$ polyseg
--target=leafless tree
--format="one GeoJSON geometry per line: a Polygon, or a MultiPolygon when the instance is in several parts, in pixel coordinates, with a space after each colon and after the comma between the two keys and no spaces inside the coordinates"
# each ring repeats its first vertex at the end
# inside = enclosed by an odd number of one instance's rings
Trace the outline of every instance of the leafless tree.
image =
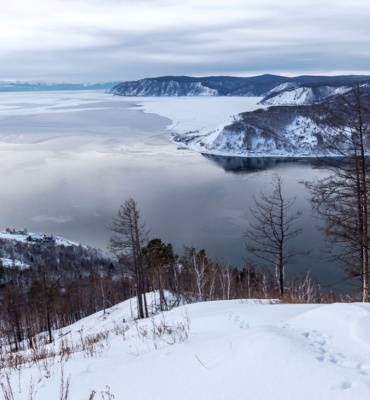
{"type": "Polygon", "coordinates": [[[112,218],[112,222],[109,228],[114,234],[110,239],[108,246],[111,252],[115,254],[119,259],[132,260],[133,271],[136,281],[136,287],[138,302],[138,310],[139,318],[144,318],[144,309],[145,311],[145,317],[149,317],[145,293],[145,276],[142,255],[142,248],[145,244],[147,240],[147,233],[145,230],[145,224],[140,223],[140,212],[135,201],[131,197],[121,205],[117,213],[116,217],[112,218]]]}
{"type": "Polygon", "coordinates": [[[230,300],[231,296],[231,287],[235,280],[235,272],[233,268],[228,265],[225,261],[221,261],[218,276],[219,276],[220,286],[222,294],[222,299],[225,300],[230,300]]]}
{"type": "Polygon", "coordinates": [[[262,260],[266,263],[269,268],[274,267],[278,269],[278,280],[280,291],[280,295],[284,296],[284,269],[286,265],[294,263],[297,255],[305,253],[296,249],[289,241],[301,234],[302,230],[301,228],[293,226],[293,222],[301,217],[303,211],[299,210],[294,213],[289,213],[296,200],[296,197],[288,199],[283,196],[282,189],[283,180],[280,175],[274,174],[272,181],[272,193],[267,195],[261,192],[259,201],[254,196],[255,208],[250,208],[250,212],[253,218],[250,222],[244,233],[247,240],[246,248],[248,252],[262,260]]]}
{"type": "Polygon", "coordinates": [[[204,249],[200,250],[197,254],[195,247],[184,246],[184,254],[181,261],[189,275],[190,281],[190,292],[196,295],[197,301],[205,301],[205,289],[209,279],[209,273],[212,266],[212,262],[208,258],[206,253],[204,249]]]}
{"type": "Polygon", "coordinates": [[[323,221],[325,225],[319,228],[323,234],[326,242],[329,259],[338,261],[344,268],[350,277],[361,277],[362,286],[361,290],[362,301],[367,302],[369,294],[369,211],[369,189],[370,167],[368,158],[370,147],[370,99],[363,87],[356,85],[349,93],[339,96],[333,101],[322,106],[316,123],[321,127],[320,137],[322,141],[323,147],[327,149],[327,157],[316,159],[315,168],[322,169],[329,171],[330,176],[312,181],[302,181],[310,193],[310,201],[312,208],[323,221]]]}
{"type": "Polygon", "coordinates": [[[192,271],[195,279],[195,282],[199,299],[199,301],[204,301],[204,288],[207,283],[208,277],[208,271],[210,264],[205,251],[201,250],[197,255],[195,249],[191,249],[190,254],[192,271]]]}

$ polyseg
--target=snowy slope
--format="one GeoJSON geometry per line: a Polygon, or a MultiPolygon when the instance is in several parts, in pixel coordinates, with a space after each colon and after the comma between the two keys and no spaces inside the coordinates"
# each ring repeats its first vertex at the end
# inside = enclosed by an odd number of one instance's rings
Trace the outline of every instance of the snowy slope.
{"type": "Polygon", "coordinates": [[[276,88],[268,93],[266,93],[266,97],[261,102],[261,104],[274,106],[283,105],[309,105],[326,100],[333,96],[346,93],[351,90],[351,87],[346,86],[336,87],[324,85],[316,88],[306,87],[297,87],[289,88],[289,86],[284,87],[282,91],[276,88]],[[273,97],[269,96],[273,95],[273,97]]]}
{"type": "MultiPolygon", "coordinates": [[[[127,301],[112,308],[105,316],[101,312],[84,319],[64,330],[65,338],[78,342],[81,330],[84,336],[118,326],[128,326],[125,337],[113,335],[103,347],[100,356],[90,358],[83,353],[75,353],[65,365],[64,377],[71,373],[72,386],[69,400],[89,399],[90,390],[96,390],[98,399],[107,384],[115,399],[208,400],[243,399],[264,400],[268,399],[285,400],[366,400],[370,397],[370,339],[368,333],[370,326],[370,304],[302,305],[270,304],[266,302],[232,300],[194,304],[157,315],[151,320],[140,321],[137,326],[127,322],[130,318],[130,309],[136,305],[127,301]],[[150,330],[153,325],[165,320],[168,326],[184,321],[185,311],[190,319],[189,340],[173,343],[169,337],[164,340],[153,340],[150,330]]],[[[32,374],[34,382],[38,379],[36,400],[59,399],[60,381],[60,365],[56,362],[50,368],[52,376],[46,377],[34,365],[21,369],[20,394],[18,388],[18,372],[10,377],[15,390],[14,400],[28,399],[28,385],[32,374]]]]}

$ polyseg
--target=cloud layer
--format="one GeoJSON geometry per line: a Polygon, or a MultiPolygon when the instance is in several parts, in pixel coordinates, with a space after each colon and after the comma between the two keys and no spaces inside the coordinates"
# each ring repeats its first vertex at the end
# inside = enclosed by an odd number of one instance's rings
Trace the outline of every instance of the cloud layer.
{"type": "Polygon", "coordinates": [[[267,72],[296,74],[305,73],[327,73],[333,71],[362,71],[370,73],[370,55],[368,22],[370,18],[370,6],[368,1],[358,0],[346,1],[340,0],[312,1],[240,0],[134,0],[35,0],[31,2],[24,0],[14,0],[10,2],[3,2],[0,17],[0,57],[2,63],[0,80],[9,79],[42,79],[50,81],[84,81],[131,80],[152,76],[176,74],[192,75],[225,74],[248,75],[267,72]]]}

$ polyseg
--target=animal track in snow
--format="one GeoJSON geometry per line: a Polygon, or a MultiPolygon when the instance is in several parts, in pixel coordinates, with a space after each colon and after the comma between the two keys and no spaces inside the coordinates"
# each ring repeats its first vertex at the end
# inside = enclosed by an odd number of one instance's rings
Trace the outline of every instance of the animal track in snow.
{"type": "MultiPolygon", "coordinates": [[[[302,336],[308,340],[310,345],[313,349],[313,352],[319,354],[315,357],[319,362],[335,364],[340,367],[352,369],[357,370],[359,374],[364,375],[369,375],[370,371],[370,364],[366,363],[362,363],[341,353],[335,351],[331,344],[331,337],[327,335],[321,334],[315,331],[310,332],[303,332],[302,336]]],[[[341,389],[349,389],[353,386],[351,382],[345,382],[341,384],[341,389]]],[[[281,327],[285,328],[290,327],[286,324],[281,327]]]]}
{"type": "Polygon", "coordinates": [[[230,313],[229,316],[229,320],[230,320],[239,325],[241,329],[246,329],[250,327],[250,325],[246,322],[244,318],[243,319],[239,313],[230,313]]]}

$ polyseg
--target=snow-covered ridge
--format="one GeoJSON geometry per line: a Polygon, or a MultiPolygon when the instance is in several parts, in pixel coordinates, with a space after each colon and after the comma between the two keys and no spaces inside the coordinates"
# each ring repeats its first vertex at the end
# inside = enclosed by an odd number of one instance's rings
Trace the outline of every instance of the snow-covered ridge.
{"type": "Polygon", "coordinates": [[[310,105],[315,103],[324,101],[336,95],[340,95],[349,92],[353,88],[346,86],[339,87],[325,86],[315,88],[307,87],[301,87],[285,88],[281,90],[276,89],[267,94],[265,98],[261,102],[261,104],[268,105],[278,106],[279,105],[310,105]],[[270,95],[276,93],[278,93],[273,97],[269,97],[270,95]]]}
{"type": "Polygon", "coordinates": [[[170,137],[171,141],[179,145],[185,146],[189,149],[206,154],[246,157],[308,157],[327,154],[326,150],[321,147],[318,138],[320,130],[315,121],[314,115],[309,108],[302,106],[298,109],[287,107],[275,107],[270,109],[244,113],[230,117],[228,124],[220,124],[219,127],[204,134],[191,132],[184,134],[171,133],[170,137]]]}
{"type": "Polygon", "coordinates": [[[39,232],[37,233],[32,233],[26,230],[16,231],[12,232],[6,231],[0,231],[0,239],[12,240],[13,241],[25,243],[53,243],[57,245],[72,246],[79,246],[79,244],[64,238],[57,236],[49,236],[39,232]]]}
{"type": "Polygon", "coordinates": [[[299,85],[299,83],[295,82],[288,82],[277,86],[271,90],[263,94],[263,97],[265,97],[275,93],[284,92],[282,91],[288,90],[295,87],[299,85]]]}

